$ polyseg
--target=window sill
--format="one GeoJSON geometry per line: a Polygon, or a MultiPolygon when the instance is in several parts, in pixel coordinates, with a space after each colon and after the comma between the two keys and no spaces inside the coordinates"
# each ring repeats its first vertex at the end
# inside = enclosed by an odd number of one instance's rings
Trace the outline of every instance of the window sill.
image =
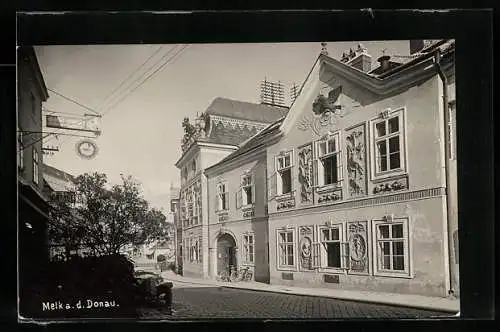
{"type": "Polygon", "coordinates": [[[374,274],[374,276],[379,277],[387,277],[396,278],[409,279],[413,279],[413,275],[412,275],[408,272],[404,272],[382,271],[375,271],[374,274]]]}
{"type": "Polygon", "coordinates": [[[346,274],[347,269],[340,268],[320,267],[318,270],[319,273],[323,273],[340,274],[346,274]]]}
{"type": "Polygon", "coordinates": [[[255,263],[251,262],[242,262],[242,266],[251,267],[255,267],[255,263]]]}
{"type": "Polygon", "coordinates": [[[316,188],[317,193],[322,193],[329,192],[342,189],[342,186],[341,182],[339,182],[337,183],[331,184],[319,186],[317,187],[316,188]]]}
{"type": "Polygon", "coordinates": [[[297,270],[296,266],[278,266],[277,269],[277,271],[281,271],[296,272],[297,270]]]}
{"type": "Polygon", "coordinates": [[[276,196],[276,201],[281,201],[291,199],[293,198],[293,192],[288,193],[284,194],[283,194],[276,196]]]}
{"type": "Polygon", "coordinates": [[[229,211],[229,209],[225,209],[227,210],[220,210],[214,212],[218,215],[223,214],[230,212],[229,211]]]}
{"type": "Polygon", "coordinates": [[[382,182],[389,180],[398,180],[408,175],[408,173],[403,169],[397,169],[395,170],[387,171],[379,173],[374,174],[372,180],[372,182],[376,184],[382,182]]]}
{"type": "Polygon", "coordinates": [[[254,208],[254,203],[246,205],[245,205],[240,208],[244,211],[249,210],[250,210],[254,208]]]}

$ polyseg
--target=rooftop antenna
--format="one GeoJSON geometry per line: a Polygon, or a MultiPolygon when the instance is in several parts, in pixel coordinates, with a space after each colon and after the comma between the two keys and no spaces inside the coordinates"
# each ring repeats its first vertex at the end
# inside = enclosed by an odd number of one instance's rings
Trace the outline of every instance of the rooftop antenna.
{"type": "Polygon", "coordinates": [[[280,81],[276,82],[268,81],[266,76],[264,80],[261,83],[261,104],[267,104],[275,106],[284,106],[284,86],[280,81]]]}

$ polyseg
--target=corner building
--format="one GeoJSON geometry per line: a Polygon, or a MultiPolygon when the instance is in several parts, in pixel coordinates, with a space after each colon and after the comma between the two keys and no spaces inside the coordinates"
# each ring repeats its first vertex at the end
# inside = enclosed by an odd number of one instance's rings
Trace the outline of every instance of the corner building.
{"type": "Polygon", "coordinates": [[[447,296],[450,292],[458,293],[458,255],[455,140],[454,131],[455,126],[454,41],[442,40],[425,47],[402,62],[391,61],[388,56],[380,57],[381,65],[374,70],[366,66],[368,54],[361,48],[351,58],[347,57],[339,61],[324,54],[320,55],[301,89],[300,94],[277,129],[279,139],[265,147],[266,155],[261,157],[267,164],[267,190],[269,253],[269,279],[272,284],[409,293],[432,296],[447,296]]]}
{"type": "MultiPolygon", "coordinates": [[[[213,243],[209,235],[209,202],[216,199],[209,190],[205,169],[217,163],[238,149],[239,145],[258,133],[288,112],[287,108],[238,101],[222,98],[216,98],[207,109],[195,120],[194,133],[189,139],[184,141],[182,147],[182,155],[175,165],[181,173],[180,203],[179,201],[180,215],[179,221],[182,228],[181,234],[182,238],[178,240],[182,249],[182,272],[184,276],[203,277],[208,277],[210,269],[209,251],[213,251],[213,243]]],[[[230,197],[228,193],[224,196],[220,208],[221,212],[229,206],[230,197]]]]}

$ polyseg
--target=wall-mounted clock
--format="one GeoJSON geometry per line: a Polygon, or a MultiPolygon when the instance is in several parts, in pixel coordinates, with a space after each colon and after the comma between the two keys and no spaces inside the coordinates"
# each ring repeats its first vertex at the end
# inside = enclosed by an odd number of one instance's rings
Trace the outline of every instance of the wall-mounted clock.
{"type": "Polygon", "coordinates": [[[91,159],[95,157],[98,151],[98,147],[97,147],[96,143],[90,140],[81,140],[83,141],[79,141],[76,145],[76,150],[79,156],[85,159],[91,159]]]}

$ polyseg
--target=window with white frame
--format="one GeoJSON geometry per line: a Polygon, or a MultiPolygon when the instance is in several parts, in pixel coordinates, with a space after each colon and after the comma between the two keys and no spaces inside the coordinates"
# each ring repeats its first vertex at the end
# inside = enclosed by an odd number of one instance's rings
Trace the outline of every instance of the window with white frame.
{"type": "Polygon", "coordinates": [[[373,121],[373,130],[375,171],[376,175],[404,170],[405,164],[404,139],[403,110],[399,110],[388,114],[385,118],[373,121]]]}
{"type": "Polygon", "coordinates": [[[32,150],[33,152],[33,182],[36,184],[40,183],[39,182],[39,155],[37,149],[33,146],[32,150]]]}
{"type": "Polygon", "coordinates": [[[254,203],[254,191],[253,176],[251,175],[244,175],[242,179],[242,189],[243,205],[250,205],[254,203]]]}
{"type": "Polygon", "coordinates": [[[217,184],[217,200],[216,211],[224,211],[229,209],[229,194],[227,188],[227,184],[225,183],[221,183],[217,184]]]}
{"type": "Polygon", "coordinates": [[[23,157],[24,151],[23,134],[19,127],[18,128],[18,135],[17,139],[18,143],[17,150],[18,151],[17,155],[17,159],[18,169],[21,170],[24,168],[24,162],[23,157]]]}
{"type": "Polygon", "coordinates": [[[384,220],[376,221],[374,223],[376,263],[376,269],[378,273],[409,274],[409,264],[408,223],[408,219],[397,219],[390,222],[384,220]]]}
{"type": "Polygon", "coordinates": [[[200,235],[198,238],[197,244],[198,242],[198,250],[197,257],[197,261],[201,263],[202,261],[202,238],[200,235]]]}
{"type": "Polygon", "coordinates": [[[349,252],[348,243],[343,241],[344,238],[342,224],[338,224],[320,228],[320,241],[321,245],[320,254],[320,267],[327,269],[344,269],[349,268],[349,252]]]}
{"type": "Polygon", "coordinates": [[[243,239],[244,260],[245,263],[254,263],[254,238],[254,234],[244,234],[243,239]]]}
{"type": "Polygon", "coordinates": [[[287,152],[283,153],[276,157],[276,169],[278,174],[277,179],[277,195],[283,195],[291,193],[292,189],[292,168],[293,164],[292,160],[292,150],[287,152]]]}
{"type": "Polygon", "coordinates": [[[278,231],[278,252],[279,266],[286,268],[295,267],[295,254],[294,250],[295,244],[295,235],[293,230],[285,230],[281,231],[278,231]]]}
{"type": "Polygon", "coordinates": [[[342,175],[341,154],[339,141],[340,141],[338,133],[326,137],[326,139],[316,142],[317,159],[315,162],[315,176],[317,180],[316,182],[318,186],[323,186],[337,184],[341,181],[342,175]]]}
{"type": "Polygon", "coordinates": [[[241,177],[241,184],[239,189],[236,195],[236,208],[238,209],[245,206],[251,205],[255,203],[255,189],[254,178],[253,174],[246,174],[241,177]]]}

